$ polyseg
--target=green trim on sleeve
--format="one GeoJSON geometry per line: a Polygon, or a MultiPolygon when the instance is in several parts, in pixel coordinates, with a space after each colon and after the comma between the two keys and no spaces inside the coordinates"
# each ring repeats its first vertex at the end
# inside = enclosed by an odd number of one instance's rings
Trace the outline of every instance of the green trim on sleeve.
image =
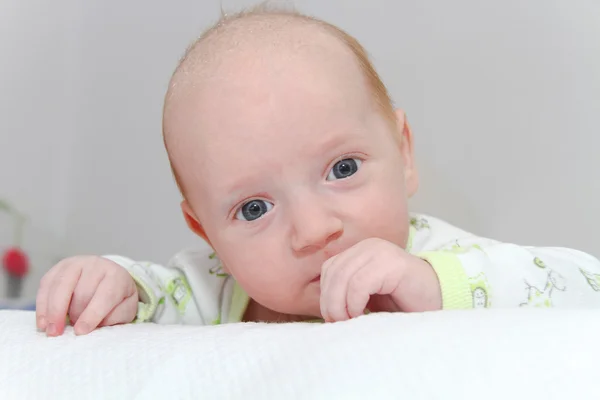
{"type": "Polygon", "coordinates": [[[249,303],[249,297],[237,282],[238,281],[234,281],[232,297],[230,308],[228,316],[228,322],[231,323],[241,322],[249,303]]]}
{"type": "Polygon", "coordinates": [[[151,320],[157,309],[159,304],[164,304],[164,298],[158,299],[154,293],[139,277],[132,273],[130,273],[135,282],[138,289],[138,295],[140,299],[138,303],[138,310],[133,323],[139,323],[151,320]]]}
{"type": "Polygon", "coordinates": [[[410,225],[409,228],[409,233],[405,249],[406,252],[411,253],[412,251],[413,244],[415,233],[416,235],[416,228],[412,225],[410,225]]]}
{"type": "Polygon", "coordinates": [[[468,278],[463,268],[459,258],[454,254],[446,252],[423,252],[416,255],[425,260],[432,266],[438,277],[440,284],[442,296],[443,310],[457,309],[469,309],[473,308],[473,301],[468,278]]]}

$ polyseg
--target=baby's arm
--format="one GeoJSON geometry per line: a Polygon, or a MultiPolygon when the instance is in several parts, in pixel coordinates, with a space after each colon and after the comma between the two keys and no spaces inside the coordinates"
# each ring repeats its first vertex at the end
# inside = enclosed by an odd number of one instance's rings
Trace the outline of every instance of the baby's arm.
{"type": "Polygon", "coordinates": [[[443,299],[444,309],[458,308],[521,307],[600,307],[600,261],[591,255],[573,249],[553,247],[530,247],[496,242],[484,239],[471,238],[461,240],[440,251],[427,252],[419,255],[432,265],[439,277],[443,299]]]}

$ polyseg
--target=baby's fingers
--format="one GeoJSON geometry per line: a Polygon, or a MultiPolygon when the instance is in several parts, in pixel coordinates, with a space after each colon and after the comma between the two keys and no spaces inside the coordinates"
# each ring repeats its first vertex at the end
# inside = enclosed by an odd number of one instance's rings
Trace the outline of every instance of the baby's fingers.
{"type": "Polygon", "coordinates": [[[357,270],[361,268],[363,260],[359,258],[352,260],[347,260],[340,258],[335,258],[328,261],[323,265],[321,279],[321,288],[320,309],[322,317],[326,322],[332,322],[348,320],[352,316],[348,313],[346,301],[348,286],[348,282],[357,270]]]}
{"type": "Polygon", "coordinates": [[[43,318],[47,321],[46,332],[48,336],[57,336],[63,333],[65,325],[67,313],[72,295],[80,277],[81,273],[81,268],[67,268],[71,265],[67,264],[58,270],[52,280],[49,284],[46,310],[39,313],[40,319],[43,318]],[[45,311],[46,315],[43,314],[45,311]]]}
{"type": "Polygon", "coordinates": [[[52,283],[58,272],[61,268],[63,264],[59,263],[48,271],[42,278],[36,296],[36,320],[37,330],[45,331],[47,327],[48,309],[48,301],[50,290],[52,286],[52,283]]]}
{"type": "Polygon", "coordinates": [[[375,294],[383,294],[382,289],[385,285],[386,279],[387,277],[381,273],[382,271],[375,266],[367,266],[367,267],[360,269],[350,280],[348,284],[346,301],[347,311],[351,318],[354,318],[363,315],[371,296],[375,294]]]}
{"type": "Polygon", "coordinates": [[[126,323],[132,322],[134,320],[137,313],[138,305],[138,300],[139,300],[137,291],[134,291],[132,295],[131,295],[115,307],[103,320],[98,326],[109,326],[126,323]]]}
{"type": "MultiPolygon", "coordinates": [[[[113,310],[117,311],[116,307],[122,303],[132,295],[131,290],[126,290],[123,286],[111,279],[105,277],[100,283],[94,295],[89,303],[78,319],[74,327],[75,334],[82,335],[89,333],[98,327],[109,315],[113,310]]],[[[115,317],[121,316],[116,314],[115,317]]]]}

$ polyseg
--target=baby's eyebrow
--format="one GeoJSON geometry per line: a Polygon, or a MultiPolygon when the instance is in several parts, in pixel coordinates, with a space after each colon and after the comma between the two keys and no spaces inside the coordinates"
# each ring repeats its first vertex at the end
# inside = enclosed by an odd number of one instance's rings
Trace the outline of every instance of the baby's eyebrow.
{"type": "Polygon", "coordinates": [[[229,213],[232,208],[251,194],[248,190],[248,188],[253,186],[253,182],[259,181],[258,177],[254,174],[243,174],[231,181],[223,184],[218,190],[221,193],[225,193],[221,202],[223,208],[222,213],[229,213]]]}
{"type": "Polygon", "coordinates": [[[320,147],[322,152],[323,151],[328,151],[333,150],[339,147],[348,142],[348,140],[352,138],[352,136],[350,136],[346,133],[347,134],[338,134],[334,135],[323,142],[323,143],[320,147]]]}

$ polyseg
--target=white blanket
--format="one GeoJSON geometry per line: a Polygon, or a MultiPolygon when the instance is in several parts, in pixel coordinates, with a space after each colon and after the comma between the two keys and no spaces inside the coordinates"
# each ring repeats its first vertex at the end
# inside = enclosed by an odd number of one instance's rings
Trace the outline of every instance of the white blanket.
{"type": "Polygon", "coordinates": [[[600,311],[588,310],[567,311],[495,310],[412,314],[376,314],[337,324],[238,324],[209,327],[134,325],[103,328],[87,336],[76,337],[70,327],[62,337],[49,338],[35,330],[33,312],[0,311],[0,399],[332,399],[600,399],[599,383],[600,379],[600,311]]]}

